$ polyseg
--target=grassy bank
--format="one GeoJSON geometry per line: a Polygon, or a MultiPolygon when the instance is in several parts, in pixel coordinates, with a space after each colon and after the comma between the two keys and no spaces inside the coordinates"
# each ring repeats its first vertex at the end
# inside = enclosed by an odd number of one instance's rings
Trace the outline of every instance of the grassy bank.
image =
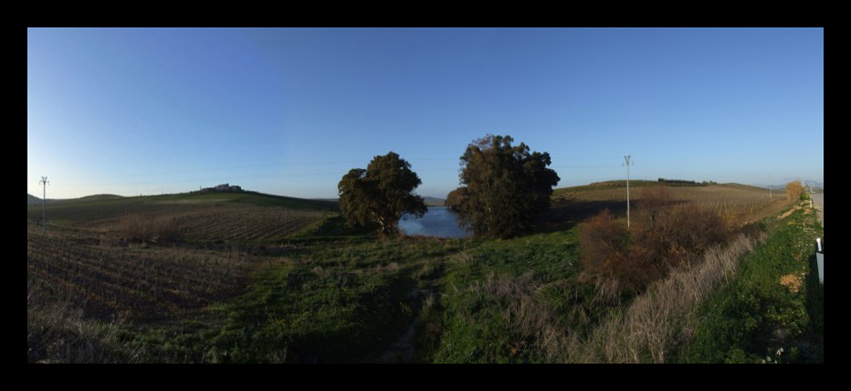
{"type": "Polygon", "coordinates": [[[818,282],[813,242],[816,237],[823,237],[823,230],[816,220],[815,211],[799,208],[787,216],[773,220],[771,234],[768,239],[740,262],[735,278],[727,283],[707,300],[696,312],[701,321],[697,324],[690,341],[681,348],[674,361],[678,362],[741,363],[781,362],[803,363],[823,362],[823,305],[824,287],[818,282]]]}

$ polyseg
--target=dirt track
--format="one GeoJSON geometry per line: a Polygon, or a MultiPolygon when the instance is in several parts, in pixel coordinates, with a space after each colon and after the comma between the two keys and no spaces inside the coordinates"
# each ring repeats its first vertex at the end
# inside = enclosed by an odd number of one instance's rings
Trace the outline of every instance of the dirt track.
{"type": "Polygon", "coordinates": [[[822,225],[824,228],[823,211],[824,201],[824,197],[823,193],[821,194],[812,194],[813,203],[816,208],[818,211],[818,217],[819,221],[822,225]]]}

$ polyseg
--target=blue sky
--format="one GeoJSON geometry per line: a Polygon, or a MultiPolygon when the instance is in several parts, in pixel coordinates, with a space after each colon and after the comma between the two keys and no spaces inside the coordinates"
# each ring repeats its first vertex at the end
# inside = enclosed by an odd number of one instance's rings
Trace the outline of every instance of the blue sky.
{"type": "Polygon", "coordinates": [[[443,197],[458,185],[459,157],[470,142],[487,134],[506,134],[540,152],[549,152],[563,187],[626,177],[623,155],[632,155],[631,179],[663,178],[759,184],[786,182],[795,179],[824,182],[824,29],[641,28],[637,29],[569,28],[520,29],[451,28],[163,29],[81,29],[29,28],[27,48],[27,192],[41,197],[40,177],[48,176],[48,198],[71,198],[102,193],[129,195],[185,192],[226,182],[264,193],[310,198],[336,198],[339,179],[351,168],[365,167],[374,156],[393,151],[409,161],[422,180],[419,195],[443,197]]]}

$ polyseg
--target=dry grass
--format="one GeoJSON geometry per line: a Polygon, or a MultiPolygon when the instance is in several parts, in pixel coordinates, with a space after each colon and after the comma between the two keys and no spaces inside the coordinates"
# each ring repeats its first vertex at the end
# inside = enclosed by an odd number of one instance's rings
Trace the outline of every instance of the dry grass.
{"type": "Polygon", "coordinates": [[[160,243],[167,242],[177,242],[183,239],[183,230],[175,217],[167,216],[157,216],[155,217],[137,214],[123,217],[120,222],[120,231],[128,241],[160,243]]]}
{"type": "Polygon", "coordinates": [[[741,236],[725,247],[715,247],[706,252],[702,262],[688,265],[674,271],[666,278],[655,283],[643,294],[637,297],[631,305],[621,313],[611,316],[594,329],[586,341],[572,341],[570,361],[601,363],[634,363],[645,362],[664,363],[669,352],[680,343],[690,338],[695,322],[689,317],[696,306],[708,297],[719,283],[731,277],[741,257],[752,250],[756,240],[741,236]]]}
{"type": "Polygon", "coordinates": [[[779,283],[787,288],[791,293],[797,293],[800,289],[802,285],[802,276],[794,274],[783,275],[779,280],[779,283]]]}
{"type": "Polygon", "coordinates": [[[74,304],[66,300],[57,301],[44,296],[42,291],[34,284],[28,284],[27,303],[27,359],[29,363],[135,363],[144,353],[144,346],[131,346],[122,341],[118,335],[125,319],[114,319],[106,324],[85,320],[82,309],[74,308],[74,304]]]}
{"type": "MultiPolygon", "coordinates": [[[[775,193],[772,197],[768,189],[737,185],[711,185],[692,187],[664,187],[668,204],[692,204],[702,209],[719,213],[728,221],[737,224],[753,221],[776,214],[789,204],[786,198],[775,193]]],[[[572,188],[556,189],[553,195],[554,200],[553,208],[556,213],[564,214],[568,218],[578,222],[596,214],[603,208],[607,208],[618,217],[626,217],[626,187],[604,187],[582,186],[572,188]]],[[[660,186],[652,185],[630,190],[631,207],[641,204],[647,195],[654,196],[660,186]]]]}

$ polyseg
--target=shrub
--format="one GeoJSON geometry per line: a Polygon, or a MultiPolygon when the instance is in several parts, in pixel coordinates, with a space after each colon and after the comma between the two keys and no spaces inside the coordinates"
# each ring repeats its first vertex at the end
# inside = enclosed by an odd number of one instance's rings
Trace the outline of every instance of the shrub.
{"type": "Polygon", "coordinates": [[[622,221],[617,220],[606,210],[584,223],[580,231],[581,261],[585,271],[585,278],[596,279],[599,286],[615,286],[618,292],[632,294],[642,291],[646,285],[665,276],[674,268],[696,262],[709,247],[726,242],[729,236],[729,230],[724,220],[717,214],[691,204],[675,205],[667,198],[664,187],[647,191],[638,209],[631,230],[627,230],[622,221]],[[600,279],[606,280],[607,284],[601,285],[600,279]]]}
{"type": "Polygon", "coordinates": [[[586,271],[596,274],[611,274],[607,269],[607,264],[618,255],[627,251],[629,235],[625,225],[621,222],[614,219],[608,209],[604,209],[601,213],[585,222],[580,232],[580,242],[583,250],[581,258],[581,262],[586,271]]]}
{"type": "Polygon", "coordinates": [[[633,291],[642,286],[651,277],[647,274],[652,270],[652,265],[645,263],[649,257],[643,254],[644,249],[630,244],[630,236],[623,221],[614,219],[608,210],[604,209],[599,215],[591,218],[585,223],[580,231],[580,243],[582,250],[580,261],[586,273],[583,278],[596,280],[599,286],[607,286],[608,294],[604,295],[604,301],[614,301],[622,291],[633,291]]]}
{"type": "Polygon", "coordinates": [[[647,256],[652,257],[648,261],[658,264],[664,269],[690,263],[699,258],[702,253],[710,246],[725,242],[727,238],[727,228],[725,222],[718,214],[698,207],[692,204],[668,207],[660,212],[656,212],[653,221],[637,225],[635,243],[647,250],[647,256]]]}
{"type": "Polygon", "coordinates": [[[804,192],[804,188],[800,181],[791,181],[786,186],[786,196],[789,201],[795,201],[799,199],[804,192]]]}

